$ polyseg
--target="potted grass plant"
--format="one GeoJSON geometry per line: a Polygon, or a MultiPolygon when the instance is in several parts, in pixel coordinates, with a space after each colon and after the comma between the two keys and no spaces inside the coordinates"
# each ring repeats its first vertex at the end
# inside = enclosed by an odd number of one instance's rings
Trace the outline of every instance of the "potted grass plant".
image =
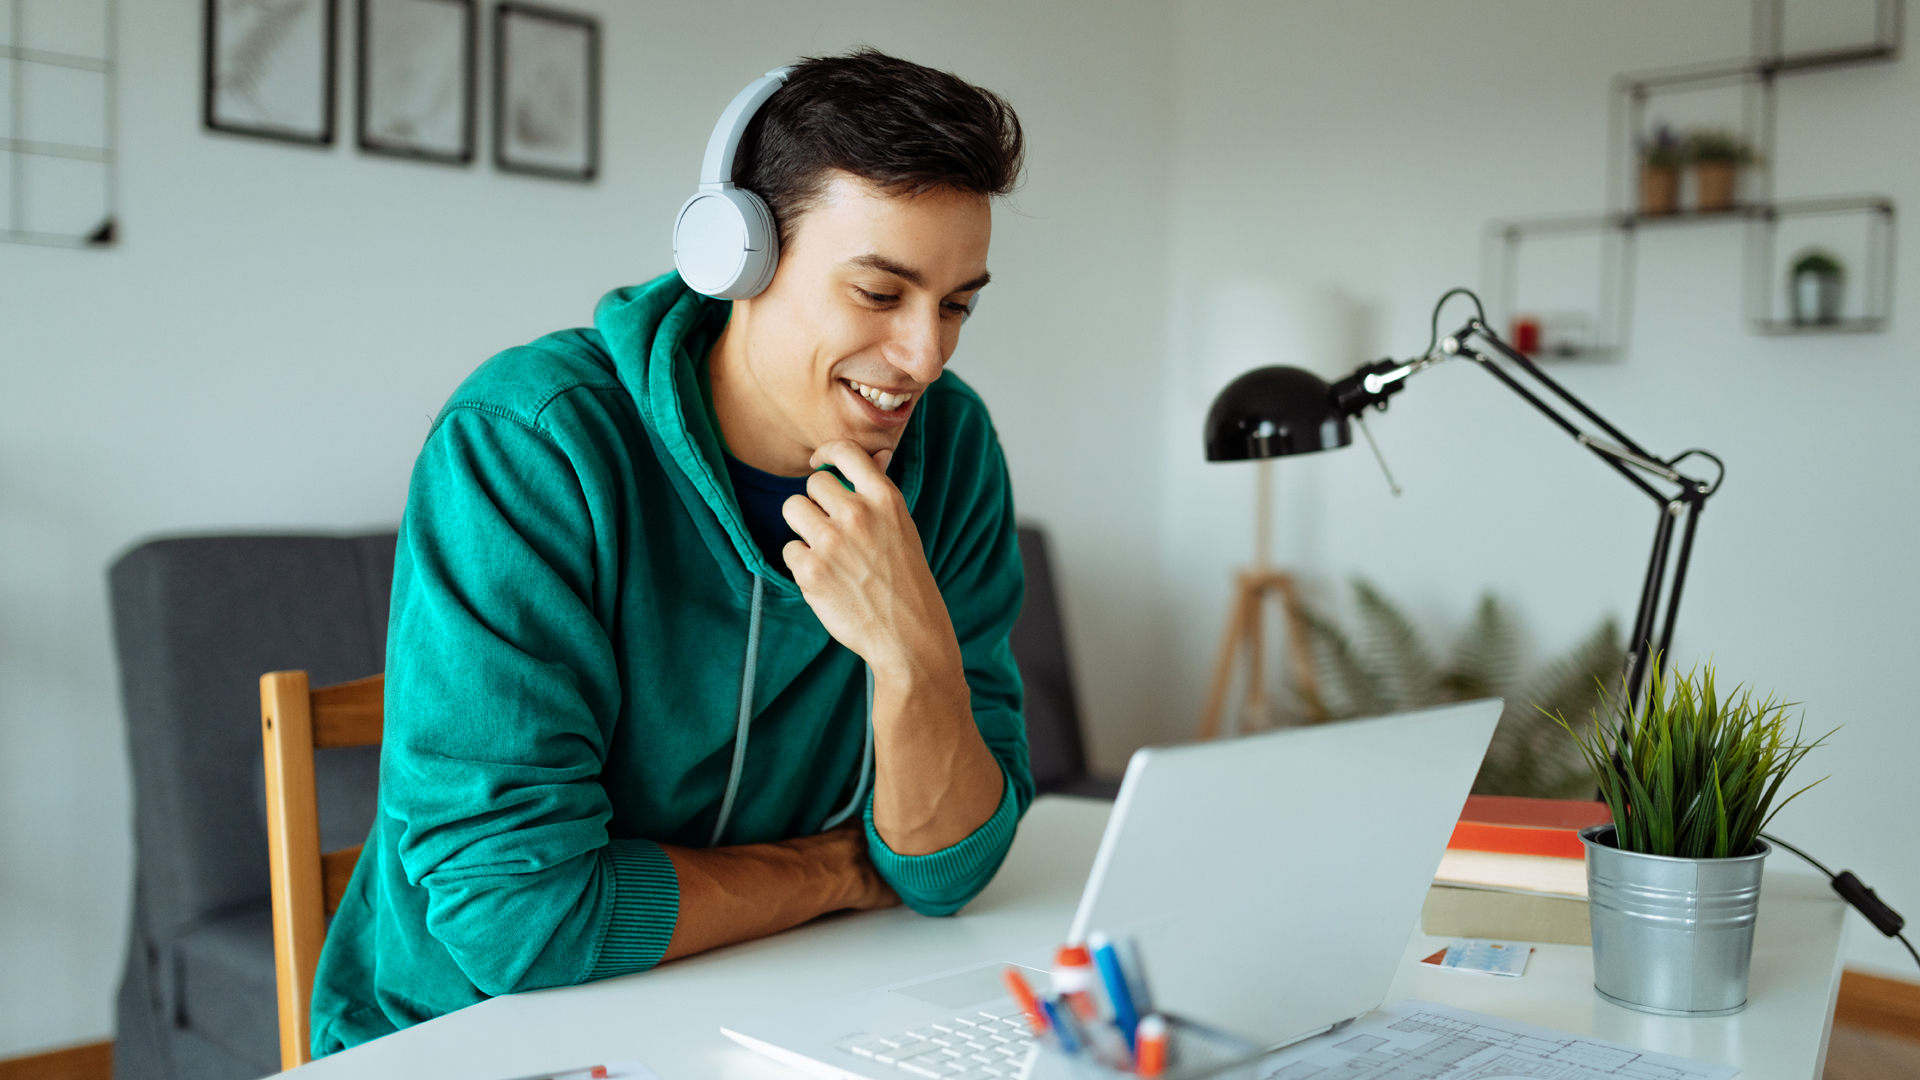
{"type": "Polygon", "coordinates": [[[1589,726],[1579,729],[1557,717],[1575,737],[1612,815],[1612,823],[1582,830],[1588,878],[1596,991],[1612,1002],[1646,1012],[1684,1016],[1726,1015],[1744,1008],[1763,861],[1771,849],[1760,835],[1775,813],[1813,784],[1780,798],[1788,774],[1828,736],[1808,742],[1787,714],[1793,706],[1739,687],[1722,696],[1710,664],[1681,675],[1664,676],[1656,660],[1643,705],[1609,695],[1589,726]]]}
{"type": "Polygon", "coordinates": [[[1697,208],[1706,212],[1728,211],[1734,208],[1739,169],[1755,160],[1751,146],[1734,132],[1718,129],[1703,129],[1691,133],[1686,141],[1684,156],[1692,165],[1695,173],[1697,208]]]}

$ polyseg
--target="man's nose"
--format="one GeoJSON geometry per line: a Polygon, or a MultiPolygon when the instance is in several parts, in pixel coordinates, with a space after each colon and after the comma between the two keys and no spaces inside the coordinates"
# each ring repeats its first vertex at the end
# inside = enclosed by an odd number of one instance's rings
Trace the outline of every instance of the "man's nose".
{"type": "Polygon", "coordinates": [[[939,377],[945,361],[942,339],[942,321],[937,308],[926,314],[916,313],[903,317],[896,324],[887,349],[887,361],[924,385],[931,383],[939,377]]]}

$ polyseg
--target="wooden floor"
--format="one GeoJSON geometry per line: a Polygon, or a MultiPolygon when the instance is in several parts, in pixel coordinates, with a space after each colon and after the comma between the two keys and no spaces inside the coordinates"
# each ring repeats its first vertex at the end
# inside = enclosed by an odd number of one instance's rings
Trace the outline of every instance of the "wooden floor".
{"type": "Polygon", "coordinates": [[[1836,1023],[1832,1032],[1823,1080],[1920,1080],[1920,1041],[1872,1030],[1836,1023]]]}
{"type": "Polygon", "coordinates": [[[100,1042],[0,1061],[0,1080],[112,1080],[112,1042],[100,1042]]]}

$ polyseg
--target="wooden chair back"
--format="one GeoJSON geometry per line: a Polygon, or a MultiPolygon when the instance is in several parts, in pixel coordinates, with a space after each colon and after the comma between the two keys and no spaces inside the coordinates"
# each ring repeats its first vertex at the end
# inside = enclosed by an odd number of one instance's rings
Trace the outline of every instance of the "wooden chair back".
{"type": "Polygon", "coordinates": [[[338,907],[360,855],[361,845],[324,854],[321,850],[314,759],[315,750],[378,744],[383,736],[383,675],[311,690],[306,671],[277,671],[260,678],[277,997],[282,1067],[288,1070],[310,1061],[310,1004],[317,965],[326,932],[326,920],[338,907]]]}

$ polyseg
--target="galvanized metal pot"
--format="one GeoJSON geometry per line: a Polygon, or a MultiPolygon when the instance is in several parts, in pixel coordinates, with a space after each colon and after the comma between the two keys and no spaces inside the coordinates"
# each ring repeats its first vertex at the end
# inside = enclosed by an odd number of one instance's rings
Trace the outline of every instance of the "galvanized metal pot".
{"type": "Polygon", "coordinates": [[[1720,1016],[1744,1009],[1763,865],[1771,846],[1758,840],[1749,854],[1733,858],[1693,859],[1646,855],[1622,851],[1615,844],[1613,824],[1581,829],[1587,868],[1596,992],[1611,1002],[1645,1012],[1681,1016],[1720,1016]]]}

